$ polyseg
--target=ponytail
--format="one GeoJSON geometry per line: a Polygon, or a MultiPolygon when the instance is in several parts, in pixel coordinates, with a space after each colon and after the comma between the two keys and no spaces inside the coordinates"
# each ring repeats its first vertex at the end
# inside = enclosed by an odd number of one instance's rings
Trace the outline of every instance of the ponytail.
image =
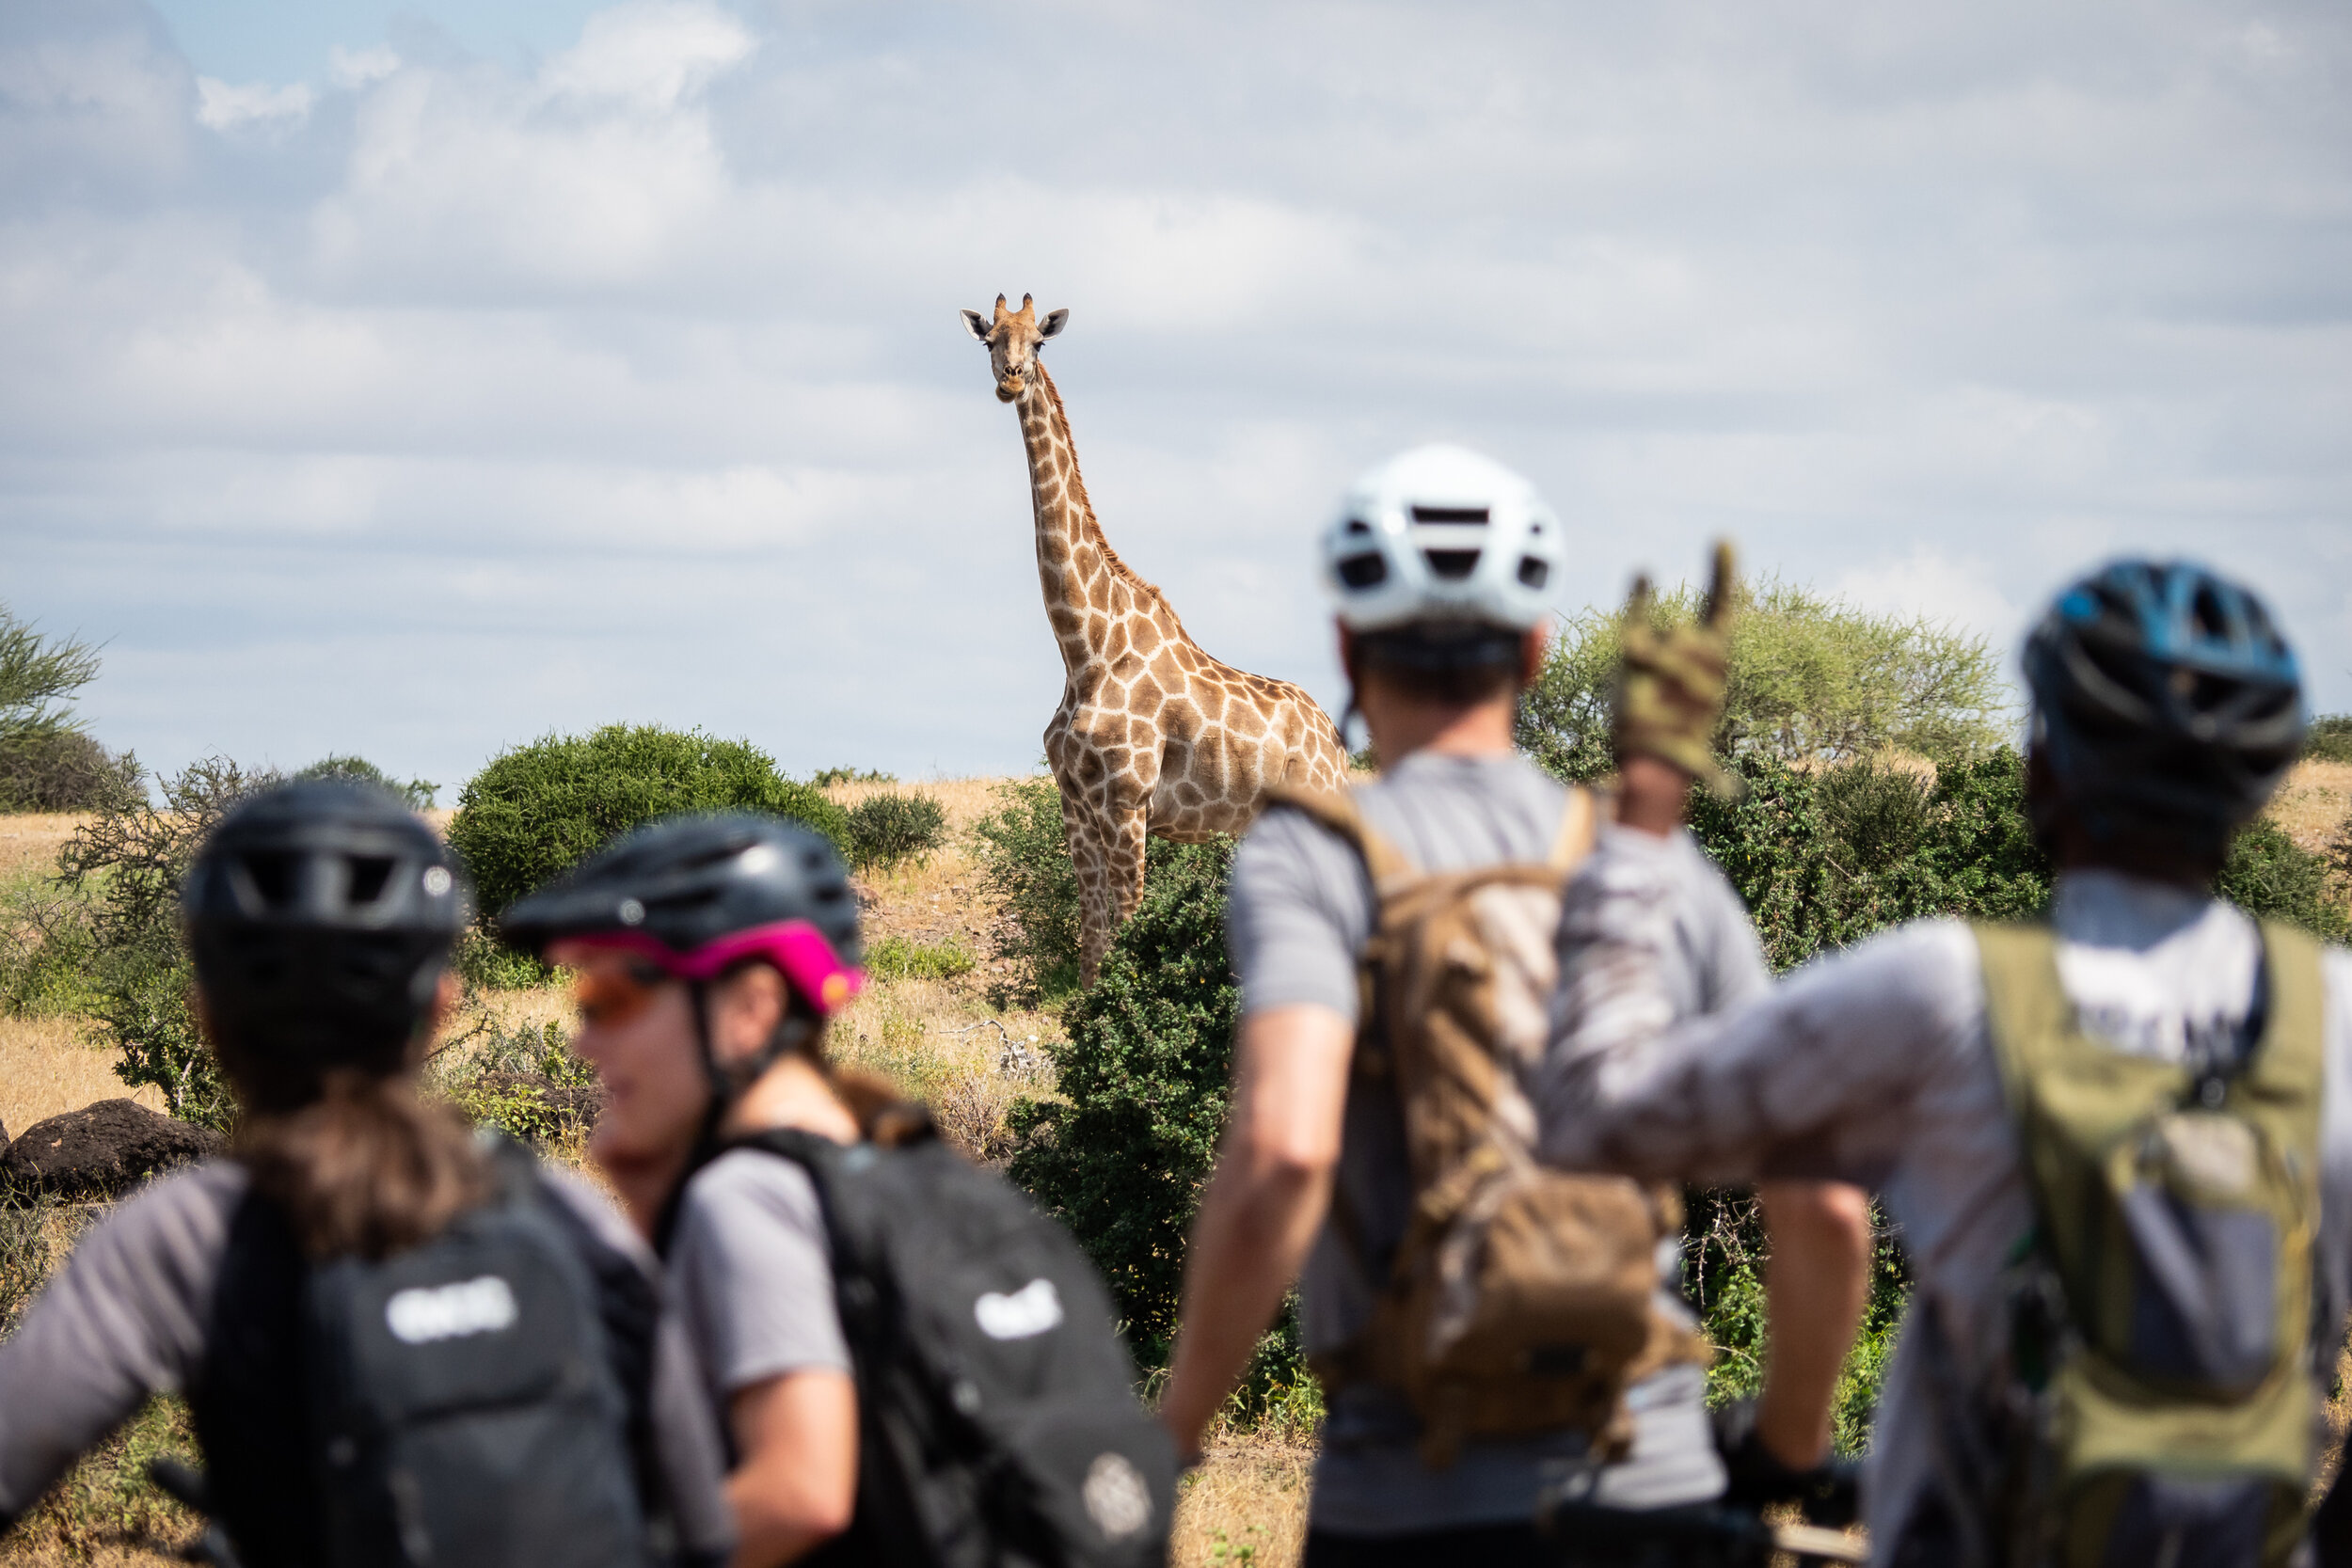
{"type": "Polygon", "coordinates": [[[315,1261],[351,1254],[375,1260],[432,1239],[461,1212],[485,1199],[490,1186],[488,1159],[453,1108],[420,1100],[412,1076],[381,1076],[345,1068],[325,1074],[319,1098],[290,1111],[249,1109],[234,1135],[233,1154],[249,1171],[254,1190],[281,1208],[305,1255],[315,1261]]]}

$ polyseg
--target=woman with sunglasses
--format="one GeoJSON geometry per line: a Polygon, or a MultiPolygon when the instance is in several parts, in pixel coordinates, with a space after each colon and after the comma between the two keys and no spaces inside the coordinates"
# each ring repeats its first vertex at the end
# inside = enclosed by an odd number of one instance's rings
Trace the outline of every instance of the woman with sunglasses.
{"type": "Polygon", "coordinates": [[[666,819],[634,831],[507,911],[500,925],[507,940],[574,972],[581,1023],[575,1046],[596,1069],[607,1096],[590,1148],[642,1230],[664,1253],[730,1453],[727,1490],[739,1529],[738,1568],[855,1555],[848,1531],[856,1505],[858,1419],[852,1363],[835,1306],[827,1231],[816,1189],[800,1164],[723,1143],[759,1131],[788,1127],[853,1145],[882,1104],[824,1065],[825,1022],[862,984],[856,900],[838,857],[825,839],[787,822],[743,814],[666,819]]]}
{"type": "Polygon", "coordinates": [[[476,1137],[450,1109],[418,1095],[422,1055],[455,990],[446,966],[467,903],[445,847],[429,827],[382,791],[334,780],[278,786],[240,805],[212,833],[186,879],[182,910],[205,1032],[240,1103],[230,1154],[154,1181],[90,1230],[0,1351],[0,1529],[33,1504],[64,1469],[154,1392],[185,1391],[207,1468],[157,1476],[208,1513],[245,1568],[416,1564],[487,1568],[563,1561],[580,1568],[722,1563],[731,1540],[716,1438],[650,1252],[585,1181],[541,1171],[520,1147],[476,1137]]]}

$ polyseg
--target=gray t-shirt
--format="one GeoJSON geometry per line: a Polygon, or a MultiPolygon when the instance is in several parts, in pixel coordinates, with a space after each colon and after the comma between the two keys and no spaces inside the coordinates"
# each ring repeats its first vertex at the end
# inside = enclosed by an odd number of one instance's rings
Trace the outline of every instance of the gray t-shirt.
{"type": "Polygon", "coordinates": [[[724,1153],[694,1175],[686,1187],[669,1256],[670,1272],[723,1431],[730,1398],[744,1388],[785,1373],[814,1370],[852,1371],[836,1309],[827,1235],[814,1185],[803,1166],[752,1148],[724,1153]]]}
{"type": "MultiPolygon", "coordinates": [[[[1835,1178],[1875,1187],[1901,1229],[1916,1281],[1915,1298],[1944,1329],[1961,1379],[1982,1386],[2005,1349],[2004,1266],[2033,1229],[2033,1207],[1989,1033],[1982,965],[1971,927],[1948,918],[1914,922],[1808,965],[1759,1001],[1717,1017],[1677,1023],[1658,974],[1666,948],[1664,855],[1629,836],[1596,855],[1571,887],[1562,924],[1562,981],[1541,1104],[1544,1154],[1565,1164],[1726,1180],[1779,1176],[1835,1178]]],[[[2234,907],[2195,893],[2101,870],[2062,876],[2052,907],[2059,979],[2086,1031],[2118,1052],[2177,1061],[2242,1034],[2255,998],[2263,948],[2256,925],[2234,907]]],[[[2352,953],[2325,954],[2324,1084],[2321,1111],[2320,1345],[2337,1345],[2352,1278],[2352,953]]],[[[1936,1435],[1948,1422],[1916,1328],[1929,1314],[1910,1314],[1878,1410],[1864,1494],[1873,1540],[1888,1554],[1939,1469],[1936,1435]]],[[[2324,1392],[2334,1367],[2330,1354],[2313,1368],[2324,1392]]]]}
{"type": "MultiPolygon", "coordinates": [[[[162,1179],[124,1201],[78,1242],[67,1265],[50,1281],[0,1348],[0,1520],[23,1513],[81,1455],[152,1394],[183,1391],[203,1368],[205,1333],[230,1223],[248,1187],[243,1165],[224,1160],[203,1163],[162,1179]]],[[[686,1549],[701,1557],[723,1557],[733,1544],[733,1523],[724,1497],[718,1443],[675,1314],[665,1311],[655,1340],[651,1415],[667,1500],[686,1549]]],[[[566,1172],[548,1170],[552,1188],[600,1239],[658,1282],[659,1267],[644,1243],[591,1186],[566,1172]]]]}
{"type": "MultiPolygon", "coordinates": [[[[1529,1519],[1540,1489],[1585,1466],[1583,1437],[1569,1432],[1526,1441],[1472,1443],[1449,1469],[1430,1471],[1417,1456],[1415,1421],[1397,1395],[1362,1385],[1342,1391],[1330,1409],[1314,1481],[1313,1527],[1336,1534],[1374,1535],[1529,1519]]],[[[1277,808],[1261,818],[1236,851],[1228,900],[1228,939],[1248,1014],[1305,1003],[1327,1007],[1353,1022],[1358,1012],[1357,956],[1372,932],[1375,897],[1360,858],[1345,840],[1298,811],[1277,808]]],[[[1518,755],[1457,757],[1418,752],[1356,793],[1366,824],[1430,872],[1544,859],[1554,843],[1567,801],[1565,789],[1518,755]]],[[[1714,1497],[1724,1485],[1703,1407],[1703,1374],[1677,1367],[1646,1381],[1629,1395],[1636,1431],[1633,1453],[1598,1472],[1595,1500],[1626,1507],[1661,1506],[1714,1497]]],[[[1770,980],[1740,899],[1686,834],[1673,841],[1677,962],[1671,966],[1678,1006],[1702,1013],[1765,991],[1770,980]]],[[[1386,1257],[1402,1237],[1412,1197],[1399,1106],[1391,1088],[1359,1077],[1350,1082],[1337,1185],[1370,1257],[1386,1257]]],[[[1311,1249],[1301,1281],[1302,1330],[1310,1354],[1344,1345],[1368,1321],[1379,1286],[1328,1223],[1311,1249]]]]}

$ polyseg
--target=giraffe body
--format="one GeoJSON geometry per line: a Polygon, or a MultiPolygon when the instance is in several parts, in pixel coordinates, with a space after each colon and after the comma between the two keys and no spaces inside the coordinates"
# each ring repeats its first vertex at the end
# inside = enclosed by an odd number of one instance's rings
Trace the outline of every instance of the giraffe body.
{"type": "Polygon", "coordinates": [[[1327,714],[1298,686],[1234,669],[1212,657],[1190,638],[1164,594],[1128,568],[1111,548],[1086,496],[1064,407],[1036,352],[1042,341],[1059,331],[1068,312],[1056,311],[1039,323],[1029,298],[1014,312],[999,295],[993,322],[963,311],[969,330],[990,347],[999,399],[1016,406],[1030,470],[1039,569],[1047,613],[1066,670],[1062,699],[1044,733],[1045,752],[1058,788],[1067,840],[1081,887],[1081,975],[1090,985],[1110,942],[1142,895],[1146,835],[1196,843],[1247,828],[1276,784],[1336,789],[1348,771],[1345,751],[1327,714]]]}

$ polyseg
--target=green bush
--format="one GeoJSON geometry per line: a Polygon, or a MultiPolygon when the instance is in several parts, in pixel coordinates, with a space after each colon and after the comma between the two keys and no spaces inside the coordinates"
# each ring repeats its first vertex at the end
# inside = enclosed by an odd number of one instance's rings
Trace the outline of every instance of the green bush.
{"type": "Polygon", "coordinates": [[[877,979],[952,979],[971,972],[976,966],[974,956],[958,942],[931,944],[913,942],[894,935],[882,935],[866,944],[864,968],[877,979]]]}
{"type": "Polygon", "coordinates": [[[2003,748],[1939,769],[1932,784],[1907,770],[1863,760],[1811,771],[1751,753],[1732,765],[1748,786],[1742,800],[1729,802],[1700,791],[1692,796],[1692,831],[1748,905],[1772,967],[1782,971],[1903,920],[1937,913],[2005,920],[2031,915],[2047,904],[2052,871],[2024,816],[2024,768],[2016,752],[2003,748]]]}
{"type": "MultiPolygon", "coordinates": [[[[1716,748],[1725,755],[1756,755],[1784,761],[1847,760],[1896,748],[1939,761],[1976,756],[2000,743],[2009,710],[1995,659],[1984,640],[1957,633],[1936,621],[1871,613],[1807,590],[1766,579],[1744,592],[1730,647],[1728,693],[1716,748]]],[[[1608,723],[1621,645],[1623,610],[1590,610],[1567,619],[1540,675],[1523,700],[1518,725],[1518,746],[1540,765],[1563,779],[1588,780],[1613,770],[1608,723]]],[[[1700,610],[1700,593],[1687,587],[1661,596],[1655,609],[1661,623],[1686,624],[1700,610]]]]}
{"type": "Polygon", "coordinates": [[[835,767],[819,770],[812,776],[811,783],[820,788],[848,784],[888,784],[897,782],[896,774],[874,769],[861,770],[846,767],[835,767]]]}
{"type": "Polygon", "coordinates": [[[82,812],[104,809],[139,799],[144,772],[133,754],[113,754],[92,736],[79,729],[62,728],[27,733],[0,742],[0,811],[82,812]]]}
{"type": "Polygon", "coordinates": [[[1031,778],[1000,786],[998,809],[976,824],[985,891],[1002,911],[992,957],[1011,961],[1016,976],[1009,991],[1025,1000],[1052,999],[1073,993],[1078,986],[1079,896],[1076,874],[1068,853],[1057,784],[1050,779],[1031,778]]]}
{"type": "Polygon", "coordinates": [[[246,796],[279,781],[273,771],[249,772],[224,758],[195,762],[179,775],[159,781],[162,805],[121,802],[83,825],[59,853],[58,879],[64,890],[87,899],[90,954],[86,976],[98,1029],[119,1052],[115,1072],[129,1085],[153,1085],[162,1090],[171,1115],[212,1126],[225,1128],[234,1108],[228,1086],[201,1036],[192,1003],[193,970],[176,925],[180,885],[202,841],[217,822],[246,796]]]}
{"type": "Polygon", "coordinates": [[[2304,744],[2302,755],[2307,758],[2331,762],[2352,762],[2352,714],[2321,715],[2312,721],[2304,744]]]}
{"type": "Polygon", "coordinates": [[[1152,887],[1112,947],[1094,987],[1076,999],[1064,1018],[1069,1038],[1050,1045],[1059,1099],[1019,1101],[1009,1117],[1018,1146],[1009,1169],[1012,1179],[1070,1228],[1106,1278],[1137,1354],[1150,1366],[1161,1358],[1173,1333],[1184,1241],[1225,1115],[1239,992],[1227,965],[1222,937],[1224,884],[1232,846],[1221,843],[1169,848],[1152,887]]]}
{"type": "Polygon", "coordinates": [[[399,798],[412,810],[422,811],[434,807],[439,784],[419,779],[400,783],[363,757],[331,754],[297,771],[291,777],[301,780],[326,778],[375,785],[399,798]]]}
{"type": "Polygon", "coordinates": [[[850,842],[845,814],[813,786],[785,779],[767,754],[749,744],[649,726],[611,725],[582,736],[548,736],[501,753],[464,787],[448,839],[469,870],[483,916],[490,917],[619,834],[652,818],[677,813],[745,809],[794,818],[823,833],[848,855],[850,842]]]}
{"type": "Polygon", "coordinates": [[[945,809],[935,798],[926,795],[893,794],[875,795],[848,809],[847,820],[852,863],[861,868],[891,866],[910,858],[925,856],[941,846],[946,836],[946,818],[945,809]]]}
{"type": "Polygon", "coordinates": [[[2217,892],[2252,913],[2293,923],[2326,941],[2341,942],[2352,937],[2352,917],[2347,914],[2344,894],[2328,857],[2301,848],[2277,823],[2263,817],[2242,832],[2233,843],[2227,863],[2216,884],[2217,892]]]}

